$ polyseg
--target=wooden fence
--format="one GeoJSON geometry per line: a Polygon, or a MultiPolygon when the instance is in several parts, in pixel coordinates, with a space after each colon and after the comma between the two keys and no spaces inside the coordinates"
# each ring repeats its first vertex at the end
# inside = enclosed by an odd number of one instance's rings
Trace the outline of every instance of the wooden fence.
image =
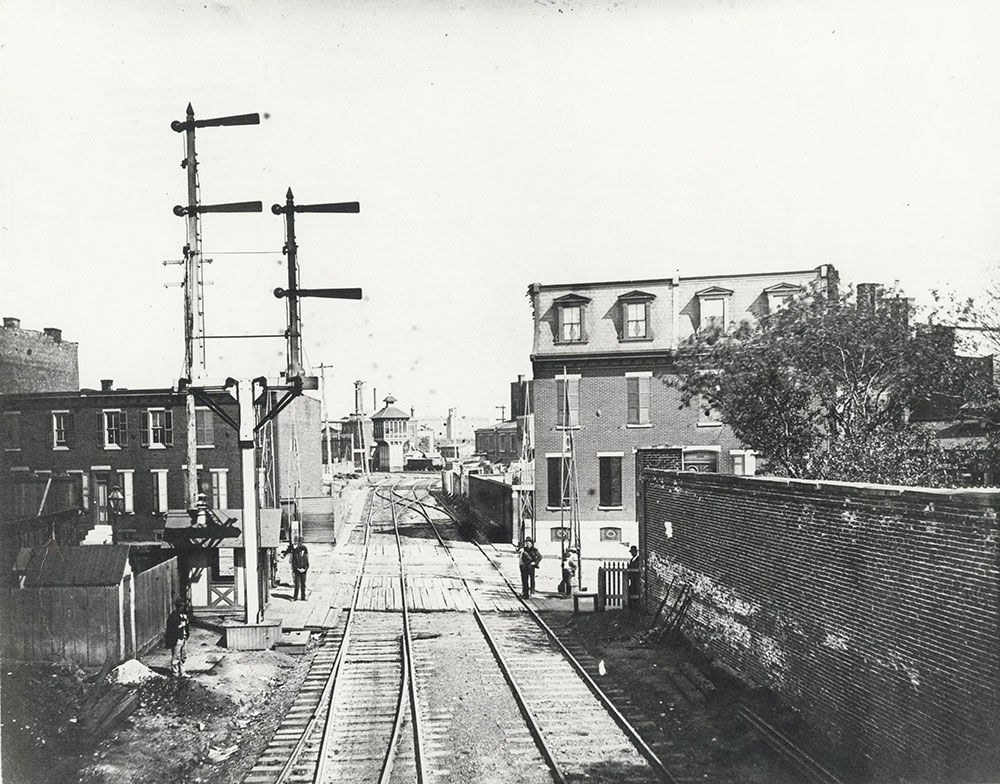
{"type": "Polygon", "coordinates": [[[175,599],[181,592],[176,556],[135,576],[135,606],[136,656],[147,652],[161,643],[165,629],[167,618],[173,608],[175,599]]]}
{"type": "Polygon", "coordinates": [[[638,570],[628,570],[628,561],[605,561],[598,569],[598,605],[601,610],[610,607],[616,607],[621,608],[637,604],[638,597],[636,589],[633,596],[629,598],[629,577],[633,575],[637,586],[638,582],[638,570]]]}

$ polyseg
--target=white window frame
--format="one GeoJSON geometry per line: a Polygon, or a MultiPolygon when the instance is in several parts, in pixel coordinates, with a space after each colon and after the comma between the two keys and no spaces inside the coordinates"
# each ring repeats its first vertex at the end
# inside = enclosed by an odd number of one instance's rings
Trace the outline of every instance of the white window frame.
{"type": "Polygon", "coordinates": [[[196,412],[196,432],[195,436],[196,440],[196,449],[215,449],[214,438],[215,427],[216,421],[212,418],[212,427],[213,443],[200,443],[198,440],[197,429],[197,419],[198,415],[203,413],[208,415],[210,417],[214,417],[214,413],[210,407],[204,406],[197,406],[195,410],[196,412]]]}
{"type": "Polygon", "coordinates": [[[118,425],[114,430],[116,440],[120,431],[120,426],[122,411],[121,407],[112,409],[102,409],[101,413],[102,419],[102,428],[103,448],[106,450],[122,450],[122,445],[116,442],[109,441],[109,426],[108,414],[118,414],[118,425]]]}
{"type": "MultiPolygon", "coordinates": [[[[560,332],[559,339],[561,343],[576,343],[583,342],[583,306],[579,304],[560,305],[559,330],[560,332]],[[575,321],[568,320],[567,317],[574,310],[577,317],[575,321]],[[567,327],[571,328],[575,327],[575,335],[567,336],[567,327]]],[[[572,333],[574,330],[568,330],[572,333]]]]}
{"type": "MultiPolygon", "coordinates": [[[[581,408],[580,401],[582,389],[581,374],[560,374],[555,376],[556,388],[556,430],[575,430],[580,429],[581,425],[580,408],[581,408]],[[559,419],[560,395],[560,381],[567,382],[572,381],[576,381],[576,420],[575,424],[563,424],[559,419]]],[[[572,418],[567,409],[567,420],[572,422],[572,418]]]]}
{"type": "Polygon", "coordinates": [[[124,513],[129,514],[134,514],[134,469],[124,469],[118,468],[116,471],[120,478],[121,488],[124,496],[124,513]]]}
{"type": "Polygon", "coordinates": [[[63,451],[69,449],[68,440],[68,416],[72,413],[68,410],[53,410],[51,413],[52,446],[53,450],[58,450],[63,451]],[[63,431],[64,439],[61,444],[58,439],[57,417],[64,417],[63,422],[63,431]]]}
{"type": "Polygon", "coordinates": [[[651,415],[652,403],[652,371],[634,371],[625,373],[626,383],[626,420],[625,425],[626,429],[647,429],[653,427],[651,415]],[[645,378],[650,379],[647,392],[648,402],[647,410],[648,422],[632,423],[628,422],[628,393],[629,379],[633,378],[645,378]]]}
{"type": "Polygon", "coordinates": [[[163,407],[146,408],[147,420],[147,429],[146,436],[148,448],[155,450],[167,448],[166,441],[166,413],[167,409],[163,407]],[[154,426],[154,415],[158,415],[160,419],[160,423],[159,427],[154,426]],[[154,433],[158,430],[160,434],[160,441],[154,440],[154,433]]]}
{"type": "Polygon", "coordinates": [[[169,507],[168,502],[168,482],[167,478],[169,469],[151,469],[150,474],[155,477],[154,490],[154,511],[158,513],[162,513],[167,511],[169,507]]]}
{"type": "Polygon", "coordinates": [[[223,468],[219,469],[210,469],[211,481],[211,487],[213,498],[213,506],[217,509],[224,509],[228,508],[228,469],[223,468]]]}
{"type": "Polygon", "coordinates": [[[644,301],[624,301],[624,336],[626,340],[641,340],[647,338],[649,331],[648,319],[649,315],[649,311],[648,302],[644,301]],[[633,323],[641,324],[642,330],[642,334],[632,334],[628,326],[633,323]],[[630,318],[633,308],[637,309],[642,314],[640,319],[630,318]]]}
{"type": "Polygon", "coordinates": [[[699,297],[699,317],[700,329],[704,329],[709,326],[708,321],[704,312],[706,303],[722,302],[722,311],[721,322],[717,325],[726,332],[728,329],[729,319],[729,303],[730,295],[709,295],[707,296],[699,297]]]}

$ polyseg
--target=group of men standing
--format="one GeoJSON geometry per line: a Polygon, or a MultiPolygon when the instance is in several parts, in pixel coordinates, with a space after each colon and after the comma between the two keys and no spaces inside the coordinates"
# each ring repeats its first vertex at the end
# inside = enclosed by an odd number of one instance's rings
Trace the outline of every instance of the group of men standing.
{"type": "MultiPolygon", "coordinates": [[[[521,596],[526,599],[535,592],[535,573],[543,557],[530,537],[525,537],[523,546],[519,550],[519,564],[521,580],[521,596]]],[[[557,590],[560,595],[567,598],[573,595],[573,583],[577,572],[579,553],[578,549],[571,547],[564,551],[561,563],[561,580],[557,590]]],[[[628,606],[635,606],[639,596],[640,559],[637,546],[633,545],[630,549],[630,559],[626,568],[627,582],[627,598],[628,606]]]]}

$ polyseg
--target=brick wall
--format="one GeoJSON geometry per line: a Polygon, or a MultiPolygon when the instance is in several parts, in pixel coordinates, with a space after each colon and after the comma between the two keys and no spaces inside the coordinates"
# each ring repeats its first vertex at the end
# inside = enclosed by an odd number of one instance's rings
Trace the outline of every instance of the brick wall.
{"type": "Polygon", "coordinates": [[[513,536],[513,522],[516,512],[512,486],[503,482],[501,478],[492,478],[488,476],[471,475],[469,479],[469,503],[476,513],[493,524],[488,533],[491,541],[511,541],[513,536]]]}
{"type": "Polygon", "coordinates": [[[0,394],[39,392],[74,391],[79,389],[78,344],[62,340],[58,330],[52,330],[48,333],[30,330],[23,330],[18,327],[4,326],[0,328],[0,394]]]}
{"type": "Polygon", "coordinates": [[[640,541],[646,563],[645,600],[655,607],[672,577],[692,584],[695,597],[684,633],[710,656],[775,692],[838,749],[860,761],[873,780],[995,780],[1000,774],[996,737],[1000,719],[1000,600],[998,593],[998,491],[939,491],[739,477],[641,469],[637,500],[640,507],[640,541]]]}

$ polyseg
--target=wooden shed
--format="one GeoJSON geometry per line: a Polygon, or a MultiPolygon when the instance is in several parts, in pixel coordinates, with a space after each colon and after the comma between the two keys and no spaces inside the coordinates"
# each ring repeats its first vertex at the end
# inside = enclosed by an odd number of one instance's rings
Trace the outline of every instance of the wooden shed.
{"type": "Polygon", "coordinates": [[[7,589],[7,597],[0,611],[0,639],[4,658],[35,661],[72,661],[81,666],[101,666],[110,658],[120,662],[135,655],[137,649],[133,574],[129,562],[127,545],[51,546],[31,550],[16,585],[7,589]]]}

